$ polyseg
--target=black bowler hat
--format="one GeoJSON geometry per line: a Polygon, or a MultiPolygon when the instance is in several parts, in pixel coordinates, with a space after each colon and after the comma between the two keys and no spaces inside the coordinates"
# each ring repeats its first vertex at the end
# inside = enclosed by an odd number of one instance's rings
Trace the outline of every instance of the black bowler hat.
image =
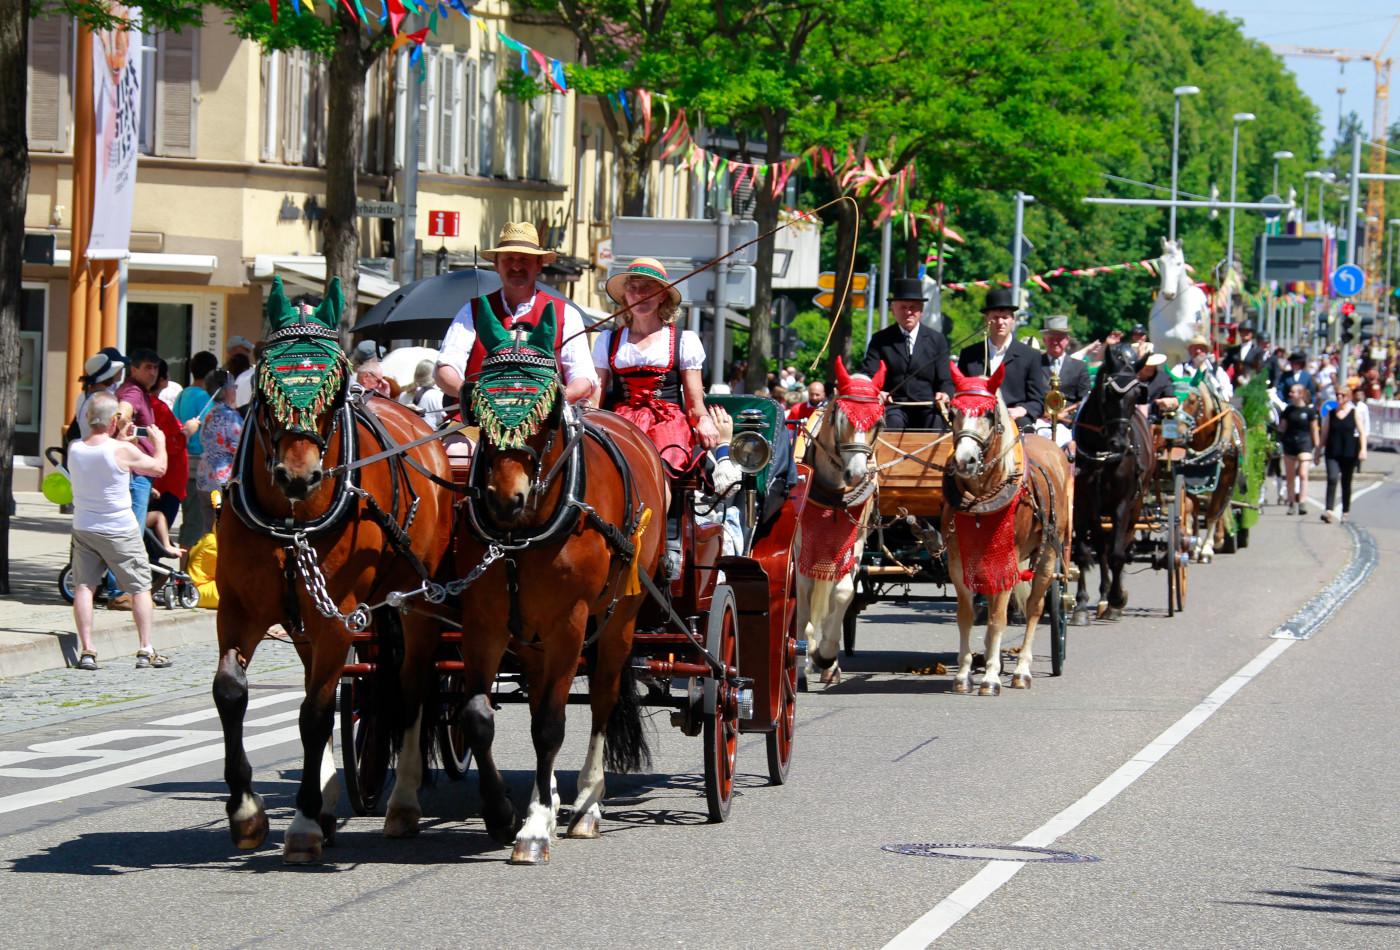
{"type": "Polygon", "coordinates": [[[1239,332],[1255,332],[1255,326],[1251,321],[1247,320],[1239,324],[1237,328],[1239,332]]]}
{"type": "Polygon", "coordinates": [[[1148,328],[1143,323],[1137,323],[1130,330],[1130,335],[1140,334],[1144,336],[1148,336],[1148,328]]]}
{"type": "Polygon", "coordinates": [[[916,300],[923,301],[927,300],[924,290],[922,281],[917,278],[902,277],[893,279],[891,286],[889,300],[893,301],[904,300],[916,300]]]}
{"type": "Polygon", "coordinates": [[[1013,310],[1017,309],[1016,296],[1011,288],[992,288],[988,293],[982,308],[983,313],[998,309],[1008,309],[1013,310]]]}

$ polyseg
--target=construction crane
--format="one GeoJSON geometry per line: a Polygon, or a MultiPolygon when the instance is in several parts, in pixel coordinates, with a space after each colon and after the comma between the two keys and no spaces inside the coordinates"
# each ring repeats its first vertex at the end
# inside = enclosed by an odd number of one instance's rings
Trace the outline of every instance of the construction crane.
{"type": "MultiPolygon", "coordinates": [[[[1368,170],[1372,173],[1385,173],[1388,117],[1388,97],[1392,59],[1383,54],[1400,26],[1400,16],[1396,16],[1389,31],[1378,48],[1372,52],[1350,49],[1340,49],[1270,44],[1270,48],[1279,55],[1331,59],[1344,64],[1352,61],[1371,62],[1375,71],[1375,94],[1373,110],[1373,141],[1368,170]]],[[[1385,221],[1384,180],[1372,179],[1368,182],[1365,253],[1365,269],[1374,279],[1379,272],[1383,226],[1385,221]]]]}

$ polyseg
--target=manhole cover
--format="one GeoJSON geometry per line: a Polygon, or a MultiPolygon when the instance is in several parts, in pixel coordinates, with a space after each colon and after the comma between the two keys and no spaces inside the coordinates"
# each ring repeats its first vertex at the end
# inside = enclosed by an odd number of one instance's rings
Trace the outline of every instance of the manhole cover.
{"type": "Polygon", "coordinates": [[[1099,857],[1056,850],[1024,846],[987,844],[930,843],[885,844],[881,849],[887,852],[914,856],[960,860],[997,861],[1016,861],[1046,863],[1092,863],[1100,861],[1099,857]]]}

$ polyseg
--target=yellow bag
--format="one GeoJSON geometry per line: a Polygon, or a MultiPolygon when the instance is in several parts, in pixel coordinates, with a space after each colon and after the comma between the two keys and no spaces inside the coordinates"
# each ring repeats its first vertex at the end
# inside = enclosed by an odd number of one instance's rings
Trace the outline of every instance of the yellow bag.
{"type": "Polygon", "coordinates": [[[217,541],[215,532],[211,531],[199,539],[189,552],[187,571],[200,593],[199,608],[217,609],[219,603],[219,594],[215,581],[217,558],[217,541]]]}

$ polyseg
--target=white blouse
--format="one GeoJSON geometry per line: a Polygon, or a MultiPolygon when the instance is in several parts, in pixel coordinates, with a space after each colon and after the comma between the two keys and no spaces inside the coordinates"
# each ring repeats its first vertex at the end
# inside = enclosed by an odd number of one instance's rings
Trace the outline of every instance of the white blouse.
{"type": "MultiPolygon", "coordinates": [[[[669,333],[657,333],[648,342],[644,349],[630,342],[628,327],[618,330],[608,330],[598,335],[593,348],[593,362],[599,371],[610,370],[609,359],[612,332],[623,333],[617,348],[616,361],[619,369],[642,367],[664,368],[670,363],[669,342],[669,333]]],[[[679,343],[679,370],[702,370],[705,358],[704,347],[698,335],[688,330],[682,330],[679,343]]]]}

